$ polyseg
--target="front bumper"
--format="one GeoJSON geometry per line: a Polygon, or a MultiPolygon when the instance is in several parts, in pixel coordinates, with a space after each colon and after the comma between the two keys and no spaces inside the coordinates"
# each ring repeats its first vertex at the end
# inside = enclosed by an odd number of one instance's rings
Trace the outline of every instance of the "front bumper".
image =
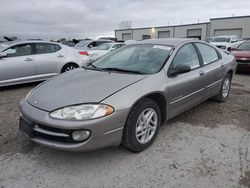
{"type": "Polygon", "coordinates": [[[250,63],[247,63],[237,62],[237,71],[242,72],[250,72],[250,63]]]}
{"type": "Polygon", "coordinates": [[[36,143],[44,145],[49,147],[58,149],[62,150],[77,151],[90,151],[112,146],[118,146],[121,142],[123,129],[126,119],[128,113],[128,109],[120,110],[115,112],[109,116],[102,118],[90,120],[80,121],[59,120],[51,118],[49,115],[49,112],[41,110],[32,106],[23,99],[20,104],[20,126],[26,121],[26,131],[22,126],[21,130],[29,139],[36,143]],[[82,142],[74,142],[71,136],[72,131],[76,131],[77,130],[89,130],[91,133],[90,137],[86,140],[82,142]]]}

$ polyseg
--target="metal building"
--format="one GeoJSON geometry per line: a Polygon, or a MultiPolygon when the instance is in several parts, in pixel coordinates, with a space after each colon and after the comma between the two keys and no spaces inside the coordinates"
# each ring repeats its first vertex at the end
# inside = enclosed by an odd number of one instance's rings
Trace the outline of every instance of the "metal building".
{"type": "Polygon", "coordinates": [[[196,38],[203,39],[207,37],[219,36],[224,35],[238,35],[239,38],[250,38],[250,16],[240,16],[236,17],[213,18],[208,22],[192,24],[181,25],[165,26],[154,27],[136,28],[129,29],[115,30],[115,35],[118,40],[139,40],[151,38],[174,38],[172,37],[179,38],[196,38]]]}

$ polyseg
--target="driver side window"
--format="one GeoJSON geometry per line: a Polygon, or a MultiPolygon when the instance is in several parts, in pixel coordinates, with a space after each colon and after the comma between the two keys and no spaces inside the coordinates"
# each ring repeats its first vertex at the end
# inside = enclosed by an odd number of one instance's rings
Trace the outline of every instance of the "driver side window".
{"type": "Polygon", "coordinates": [[[200,65],[198,56],[195,49],[192,44],[187,44],[182,47],[181,48],[177,53],[177,54],[174,59],[172,63],[172,68],[174,69],[176,66],[181,64],[188,65],[193,69],[198,68],[200,65]]]}

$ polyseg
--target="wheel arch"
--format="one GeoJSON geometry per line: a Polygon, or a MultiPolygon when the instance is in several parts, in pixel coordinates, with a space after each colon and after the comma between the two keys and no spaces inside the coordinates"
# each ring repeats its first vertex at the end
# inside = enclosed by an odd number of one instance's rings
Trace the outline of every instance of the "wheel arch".
{"type": "Polygon", "coordinates": [[[148,98],[154,101],[155,102],[156,102],[160,109],[161,115],[161,124],[164,124],[166,122],[167,118],[167,102],[165,96],[160,92],[151,92],[153,93],[149,93],[143,96],[137,100],[136,101],[132,106],[130,112],[134,107],[135,105],[136,107],[136,103],[137,104],[142,100],[146,98],[148,98]]]}
{"type": "Polygon", "coordinates": [[[231,77],[232,80],[233,76],[233,70],[229,69],[231,70],[228,70],[227,75],[228,73],[231,77]]]}
{"type": "Polygon", "coordinates": [[[60,69],[60,73],[62,73],[64,68],[67,66],[71,65],[75,65],[78,69],[79,67],[80,66],[76,63],[72,61],[73,62],[68,62],[63,65],[60,69]]]}

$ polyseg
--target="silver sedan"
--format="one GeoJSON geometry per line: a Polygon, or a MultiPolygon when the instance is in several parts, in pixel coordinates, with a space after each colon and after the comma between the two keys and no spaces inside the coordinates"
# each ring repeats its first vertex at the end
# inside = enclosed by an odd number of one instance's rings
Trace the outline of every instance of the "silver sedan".
{"type": "Polygon", "coordinates": [[[65,72],[76,68],[81,67],[89,63],[89,58],[85,56],[80,55],[78,51],[73,48],[60,44],[51,42],[39,41],[23,41],[21,42],[14,42],[4,43],[0,44],[0,87],[3,86],[38,81],[45,80],[59,73],[65,72]]]}
{"type": "Polygon", "coordinates": [[[161,126],[168,120],[188,109],[210,98],[223,102],[228,98],[232,79],[236,69],[236,62],[234,56],[223,52],[219,49],[201,41],[186,39],[160,39],[158,40],[145,40],[114,51],[99,59],[85,68],[72,71],[57,77],[41,85],[30,92],[21,102],[20,128],[27,137],[34,142],[54,148],[75,151],[87,151],[122,144],[134,152],[139,152],[150,146],[154,141],[161,126]]]}

